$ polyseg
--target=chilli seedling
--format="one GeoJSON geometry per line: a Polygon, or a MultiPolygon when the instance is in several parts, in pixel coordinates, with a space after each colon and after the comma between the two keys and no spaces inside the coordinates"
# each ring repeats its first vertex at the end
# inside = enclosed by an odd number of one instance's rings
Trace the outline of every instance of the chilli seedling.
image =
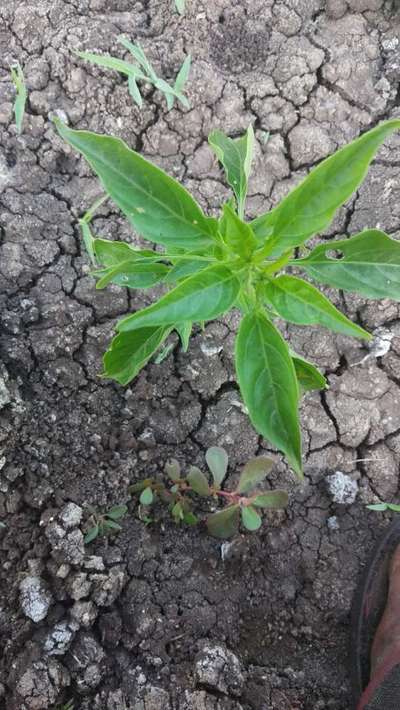
{"type": "Polygon", "coordinates": [[[128,510],[126,505],[119,505],[111,508],[104,513],[99,513],[96,509],[91,506],[88,506],[88,510],[90,514],[90,519],[91,527],[88,529],[84,539],[85,544],[88,544],[97,538],[97,537],[119,532],[122,528],[116,521],[124,517],[128,510]]]}
{"type": "Polygon", "coordinates": [[[82,51],[74,51],[79,57],[95,65],[114,70],[127,76],[129,93],[136,104],[141,108],[144,103],[138,85],[138,81],[149,83],[164,94],[167,104],[168,110],[172,110],[176,98],[186,108],[190,108],[190,103],[183,93],[190,72],[191,56],[186,57],[177,75],[173,86],[169,85],[164,79],[158,77],[152,65],[147,58],[140,44],[134,44],[122,36],[118,36],[117,41],[128,50],[135,62],[128,62],[111,56],[82,51]]]}
{"type": "Polygon", "coordinates": [[[224,501],[225,505],[222,509],[205,516],[208,532],[213,536],[219,538],[230,538],[238,532],[240,522],[249,531],[257,531],[263,522],[259,511],[269,509],[284,509],[288,502],[288,494],[282,490],[258,490],[258,485],[264,481],[273,464],[273,460],[266,457],[258,457],[250,460],[244,467],[236,487],[232,492],[221,488],[228,470],[228,455],[222,447],[210,447],[206,453],[206,461],[213,481],[196,466],[191,466],[187,474],[183,475],[179,463],[173,459],[165,465],[165,475],[163,479],[145,479],[130,487],[130,492],[135,495],[139,495],[139,517],[145,521],[149,521],[148,510],[158,500],[167,505],[173,520],[178,524],[196,525],[204,516],[198,514],[199,498],[224,501]]]}
{"type": "Polygon", "coordinates": [[[313,365],[292,351],[274,323],[277,318],[302,326],[322,326],[345,335],[370,340],[370,334],[347,318],[314,285],[295,274],[303,273],[313,281],[374,299],[388,298],[400,301],[400,243],[377,228],[368,229],[347,239],[324,241],[309,250],[303,246],[312,236],[326,230],[337,210],[361,184],[372,160],[384,140],[400,127],[399,118],[383,122],[322,162],[273,209],[251,221],[245,221],[245,204],[253,152],[254,135],[251,126],[242,138],[231,139],[218,130],[211,133],[209,143],[223,166],[234,196],[223,206],[219,219],[207,217],[194,199],[179,183],[116,138],[71,129],[56,118],[58,133],[86,158],[99,177],[106,193],[119,207],[137,232],[158,246],[158,250],[136,248],[124,242],[93,239],[93,252],[99,267],[97,289],[112,283],[135,289],[164,284],[168,291],[155,303],[120,320],[117,325],[117,333],[104,357],[104,375],[124,385],[130,382],[176,329],[186,350],[193,323],[202,323],[222,316],[234,308],[241,312],[242,318],[236,339],[235,354],[236,374],[243,400],[255,430],[282,452],[298,475],[302,476],[302,463],[299,406],[301,391],[325,388],[326,379],[313,365]],[[301,255],[296,256],[297,247],[303,247],[301,255]]]}

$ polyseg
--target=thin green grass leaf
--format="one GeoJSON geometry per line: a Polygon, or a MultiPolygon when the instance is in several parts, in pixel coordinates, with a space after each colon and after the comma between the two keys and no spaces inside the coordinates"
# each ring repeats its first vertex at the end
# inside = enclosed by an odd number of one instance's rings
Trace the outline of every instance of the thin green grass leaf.
{"type": "Polygon", "coordinates": [[[22,68],[18,62],[11,67],[11,77],[16,90],[16,98],[14,104],[14,111],[16,126],[18,133],[21,135],[27,97],[27,92],[22,68]]]}

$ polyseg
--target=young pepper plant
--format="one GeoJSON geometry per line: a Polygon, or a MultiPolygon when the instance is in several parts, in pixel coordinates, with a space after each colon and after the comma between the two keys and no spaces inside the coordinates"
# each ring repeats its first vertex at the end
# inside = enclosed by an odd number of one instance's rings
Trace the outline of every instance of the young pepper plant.
{"type": "Polygon", "coordinates": [[[235,350],[236,373],[243,399],[255,429],[283,453],[297,474],[302,475],[301,435],[298,410],[301,391],[322,388],[326,385],[323,375],[310,363],[291,351],[274,322],[277,317],[302,326],[322,326],[341,334],[367,339],[371,337],[363,328],[349,320],[311,283],[291,273],[294,267],[314,281],[375,299],[386,298],[400,300],[400,243],[378,229],[367,229],[347,239],[323,242],[297,259],[295,251],[311,237],[327,228],[338,209],[362,183],[371,162],[384,140],[400,127],[398,118],[383,122],[322,162],[273,209],[249,222],[244,221],[245,202],[255,134],[250,126],[244,137],[234,140],[215,130],[209,137],[210,144],[223,166],[234,196],[222,207],[220,219],[207,217],[191,195],[177,182],[116,138],[71,129],[56,118],[58,133],[85,157],[100,179],[105,192],[118,206],[138,233],[158,246],[159,251],[135,248],[126,243],[93,239],[93,251],[99,266],[97,287],[102,288],[110,282],[132,288],[146,288],[162,283],[170,290],[155,303],[120,320],[117,325],[117,333],[104,357],[104,376],[125,385],[133,379],[175,328],[187,348],[192,323],[204,323],[237,308],[242,314],[235,350]]]}
{"type": "Polygon", "coordinates": [[[179,464],[174,458],[165,465],[165,479],[145,479],[130,487],[130,492],[134,495],[139,495],[139,517],[147,523],[151,520],[148,515],[149,508],[159,500],[168,506],[172,517],[176,524],[196,525],[199,521],[197,498],[221,500],[227,504],[221,509],[204,517],[208,531],[214,537],[225,539],[234,536],[238,531],[240,521],[244,528],[250,531],[258,530],[263,522],[259,512],[263,509],[283,509],[287,507],[288,496],[285,490],[258,490],[258,486],[265,480],[273,464],[273,460],[266,457],[257,457],[248,461],[244,467],[235,490],[231,491],[221,488],[228,470],[228,455],[222,447],[210,447],[206,453],[206,462],[212,477],[212,482],[197,466],[191,466],[187,474],[183,475],[179,464]],[[193,511],[197,503],[196,512],[193,511]]]}

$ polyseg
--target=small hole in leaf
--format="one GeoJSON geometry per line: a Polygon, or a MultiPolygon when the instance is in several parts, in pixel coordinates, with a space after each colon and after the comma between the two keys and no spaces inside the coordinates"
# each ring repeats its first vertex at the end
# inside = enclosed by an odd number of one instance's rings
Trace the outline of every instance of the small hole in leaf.
{"type": "Polygon", "coordinates": [[[342,259],[344,255],[342,251],[338,250],[330,249],[332,250],[328,250],[325,254],[327,258],[337,260],[342,259]]]}

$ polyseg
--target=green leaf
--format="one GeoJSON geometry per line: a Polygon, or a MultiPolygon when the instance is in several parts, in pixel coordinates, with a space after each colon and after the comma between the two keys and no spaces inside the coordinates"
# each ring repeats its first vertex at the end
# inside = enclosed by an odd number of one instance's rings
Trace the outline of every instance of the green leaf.
{"type": "Polygon", "coordinates": [[[278,206],[268,213],[259,217],[251,223],[258,239],[264,240],[273,227],[273,233],[270,239],[271,253],[278,255],[290,248],[301,245],[312,235],[325,230],[331,222],[337,209],[348,200],[364,179],[370,164],[380,146],[391,133],[400,127],[400,119],[394,119],[382,123],[325,160],[312,170],[309,174],[278,206]]]}
{"type": "Polygon", "coordinates": [[[141,66],[147,75],[148,78],[154,82],[158,77],[151,64],[147,58],[142,48],[139,44],[134,44],[122,35],[117,36],[117,41],[129,51],[130,53],[141,66]]]}
{"type": "Polygon", "coordinates": [[[252,500],[252,505],[258,507],[269,509],[285,509],[288,504],[288,495],[286,491],[280,490],[273,490],[260,493],[254,498],[252,500]]]}
{"type": "Polygon", "coordinates": [[[130,486],[129,486],[128,490],[130,494],[135,494],[142,491],[143,490],[149,486],[154,482],[153,479],[148,478],[138,482],[130,486]]]}
{"type": "Polygon", "coordinates": [[[260,516],[254,508],[250,506],[246,506],[241,509],[241,515],[242,523],[247,530],[252,531],[258,530],[262,524],[262,520],[260,516]]]}
{"type": "Polygon", "coordinates": [[[237,139],[232,139],[225,135],[222,131],[216,130],[210,134],[208,140],[211,147],[224,168],[228,182],[232,189],[237,199],[238,211],[239,216],[242,220],[244,216],[244,207],[247,194],[248,184],[253,156],[254,146],[254,132],[252,126],[250,125],[245,135],[237,139]]]}
{"type": "Polygon", "coordinates": [[[114,520],[106,518],[103,522],[103,525],[104,529],[108,529],[116,531],[121,531],[122,529],[121,525],[117,524],[114,520]]]}
{"type": "Polygon", "coordinates": [[[189,346],[189,342],[192,330],[193,325],[191,321],[186,321],[179,324],[176,324],[175,329],[178,333],[181,340],[182,348],[183,352],[187,352],[189,346]]]}
{"type": "Polygon", "coordinates": [[[395,512],[400,512],[400,505],[398,504],[387,504],[388,509],[395,512]]]}
{"type": "Polygon", "coordinates": [[[151,505],[154,499],[154,497],[153,492],[151,487],[146,487],[142,492],[139,499],[141,504],[144,505],[151,505]]]}
{"type": "Polygon", "coordinates": [[[128,509],[129,508],[125,505],[117,505],[119,506],[115,506],[108,510],[106,514],[107,517],[113,519],[113,520],[117,520],[121,518],[127,513],[128,509]]]}
{"type": "Polygon", "coordinates": [[[189,485],[190,485],[194,492],[201,496],[206,496],[210,495],[210,490],[208,482],[206,477],[201,471],[201,470],[192,465],[186,478],[189,485]]]}
{"type": "Polygon", "coordinates": [[[213,537],[225,539],[234,536],[238,531],[240,513],[238,505],[231,505],[207,517],[207,527],[209,534],[213,536],[213,537]]]}
{"type": "Polygon", "coordinates": [[[154,359],[154,363],[158,365],[160,364],[167,358],[174,347],[174,343],[169,343],[161,349],[154,359]]]}
{"type": "Polygon", "coordinates": [[[171,514],[177,524],[178,523],[184,519],[185,513],[182,506],[182,502],[178,501],[173,507],[171,511],[171,514]]]}
{"type": "Polygon", "coordinates": [[[99,525],[97,524],[90,528],[89,530],[85,536],[84,539],[84,544],[88,544],[94,540],[98,536],[99,532],[99,525]]]}
{"type": "Polygon", "coordinates": [[[188,80],[190,72],[191,66],[191,55],[189,54],[185,59],[176,77],[174,87],[175,91],[179,94],[182,93],[188,80]]]}
{"type": "Polygon", "coordinates": [[[143,262],[152,261],[160,261],[164,256],[151,250],[139,250],[124,242],[107,240],[96,238],[93,244],[94,251],[98,261],[105,266],[116,266],[122,262],[135,260],[143,262]]]}
{"type": "Polygon", "coordinates": [[[300,325],[318,325],[328,328],[332,331],[359,338],[370,339],[372,336],[359,326],[353,323],[345,316],[322,294],[313,286],[299,278],[288,275],[282,275],[265,284],[263,292],[267,300],[274,308],[280,317],[287,321],[300,325]]]}
{"type": "Polygon", "coordinates": [[[154,304],[118,322],[116,330],[123,332],[146,326],[175,326],[179,323],[189,320],[193,322],[211,320],[224,313],[231,308],[239,293],[240,283],[238,279],[227,267],[220,265],[214,265],[186,279],[154,304]]]}
{"type": "Polygon", "coordinates": [[[88,254],[93,265],[95,265],[96,261],[94,249],[94,244],[95,240],[92,235],[90,228],[86,221],[83,219],[79,219],[79,225],[82,233],[82,237],[88,254]]]}
{"type": "Polygon", "coordinates": [[[186,0],[175,0],[175,6],[179,14],[184,14],[185,10],[185,6],[186,0]]]}
{"type": "Polygon", "coordinates": [[[258,244],[251,227],[239,218],[227,202],[223,207],[223,214],[219,222],[221,234],[229,248],[235,253],[245,259],[249,259],[256,248],[258,244]]]}
{"type": "Polygon", "coordinates": [[[165,471],[167,475],[172,481],[176,481],[180,480],[181,476],[181,468],[179,462],[175,459],[170,459],[165,466],[165,471]]]}
{"type": "Polygon", "coordinates": [[[175,180],[131,149],[120,139],[84,131],[76,131],[69,128],[58,119],[54,120],[58,132],[67,142],[84,156],[100,179],[106,191],[126,216],[135,229],[146,238],[156,243],[187,249],[202,249],[210,246],[214,243],[216,230],[216,220],[206,217],[199,206],[188,192],[175,180]]]}
{"type": "Polygon", "coordinates": [[[199,260],[195,258],[192,260],[185,260],[187,259],[178,260],[176,264],[170,269],[164,279],[164,283],[169,284],[174,284],[206,268],[210,263],[206,260],[199,260]]]}
{"type": "Polygon", "coordinates": [[[117,381],[122,385],[128,384],[138,373],[144,366],[170,333],[173,328],[153,327],[148,327],[118,334],[112,341],[103,358],[104,370],[103,376],[117,381]]]}
{"type": "Polygon", "coordinates": [[[305,270],[310,277],[322,283],[347,291],[356,292],[373,299],[388,298],[400,301],[400,242],[391,238],[383,232],[374,229],[362,232],[348,239],[330,242],[319,245],[305,258],[296,260],[291,263],[305,270]]]}
{"type": "Polygon", "coordinates": [[[375,504],[372,504],[365,506],[370,510],[382,512],[387,510],[388,508],[388,504],[386,503],[379,503],[375,504]]]}
{"type": "Polygon", "coordinates": [[[326,378],[322,374],[313,364],[298,355],[291,352],[291,354],[297,377],[300,387],[305,391],[317,390],[324,389],[328,386],[326,378]]]}
{"type": "Polygon", "coordinates": [[[73,50],[76,55],[92,64],[105,68],[114,70],[125,75],[134,77],[136,79],[146,80],[147,78],[145,74],[136,66],[128,62],[106,55],[102,55],[95,53],[73,50]]]}
{"type": "Polygon", "coordinates": [[[236,342],[236,370],[241,392],[251,420],[257,431],[279,449],[285,453],[292,467],[301,476],[302,467],[301,460],[301,442],[298,411],[299,391],[295,370],[287,345],[279,332],[261,311],[246,315],[242,320],[236,342]]]}
{"type": "Polygon", "coordinates": [[[184,523],[190,526],[195,526],[198,522],[198,517],[190,511],[185,513],[183,519],[184,523]]]}
{"type": "Polygon", "coordinates": [[[16,98],[13,106],[17,131],[21,135],[27,97],[27,92],[22,68],[18,62],[11,67],[11,78],[14,84],[16,91],[16,98]]]}
{"type": "Polygon", "coordinates": [[[141,94],[138,85],[137,85],[135,77],[130,75],[128,78],[128,89],[130,94],[134,101],[141,109],[143,105],[143,102],[141,94]]]}
{"type": "Polygon", "coordinates": [[[208,467],[213,477],[214,483],[217,487],[220,487],[226,475],[229,461],[227,452],[222,447],[214,446],[207,449],[205,456],[208,467]]]}
{"type": "Polygon", "coordinates": [[[256,485],[265,480],[275,461],[267,457],[256,457],[247,462],[241,474],[237,490],[241,494],[246,493],[256,486],[256,485]]]}
{"type": "Polygon", "coordinates": [[[96,284],[96,289],[100,289],[104,288],[111,282],[120,286],[124,286],[132,289],[147,288],[151,287],[162,281],[168,272],[168,267],[160,263],[143,263],[136,261],[126,261],[96,273],[102,276],[96,284]]]}

